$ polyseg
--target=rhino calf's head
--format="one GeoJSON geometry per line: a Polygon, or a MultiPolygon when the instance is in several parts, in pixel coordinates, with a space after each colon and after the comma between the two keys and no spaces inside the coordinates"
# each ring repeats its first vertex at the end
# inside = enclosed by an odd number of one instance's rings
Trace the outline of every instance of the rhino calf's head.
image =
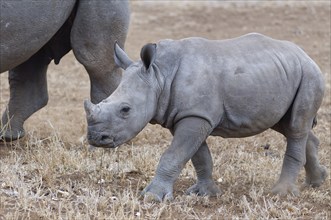
{"type": "Polygon", "coordinates": [[[96,105],[87,100],[83,103],[86,113],[88,126],[87,137],[89,144],[97,147],[114,148],[128,141],[134,137],[145,127],[155,114],[157,101],[157,80],[153,71],[153,62],[155,58],[156,44],[149,44],[144,47],[141,52],[141,57],[142,61],[133,62],[119,46],[115,43],[115,60],[116,64],[125,70],[122,77],[121,82],[113,94],[96,105]]]}

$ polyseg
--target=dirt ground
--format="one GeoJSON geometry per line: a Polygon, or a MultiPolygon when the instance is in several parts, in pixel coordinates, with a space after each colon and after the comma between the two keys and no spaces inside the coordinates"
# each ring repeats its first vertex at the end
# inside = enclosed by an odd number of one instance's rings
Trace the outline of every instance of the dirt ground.
{"type": "MultiPolygon", "coordinates": [[[[223,39],[235,37],[251,32],[257,32],[279,39],[291,41],[302,47],[320,67],[325,76],[327,88],[324,100],[318,116],[319,121],[315,131],[320,140],[320,162],[328,168],[329,176],[324,185],[317,189],[303,188],[304,172],[300,174],[298,183],[302,191],[300,196],[282,198],[268,194],[280,171],[285,147],[284,138],[275,132],[269,131],[252,138],[227,140],[212,137],[208,139],[214,161],[214,178],[224,193],[220,198],[200,198],[184,195],[185,189],[194,183],[195,174],[190,163],[183,171],[175,186],[175,199],[172,203],[146,204],[139,198],[138,193],[151,180],[161,154],[171,142],[171,134],[159,126],[148,125],[135,139],[116,150],[107,150],[99,149],[90,151],[85,140],[86,126],[83,100],[89,97],[89,80],[84,68],[76,61],[72,53],[65,56],[59,65],[50,65],[48,74],[49,104],[27,120],[25,126],[27,137],[12,144],[0,144],[0,219],[36,218],[41,219],[105,219],[132,219],[136,218],[167,219],[179,218],[190,219],[210,219],[239,218],[268,219],[275,218],[330,219],[331,199],[330,163],[331,159],[330,111],[331,107],[330,81],[330,35],[330,1],[261,1],[257,2],[233,1],[154,1],[131,1],[132,18],[126,46],[127,53],[134,59],[138,59],[141,47],[145,44],[167,38],[175,39],[196,36],[212,39],[223,39]],[[20,172],[27,167],[22,178],[20,172]],[[270,149],[264,150],[264,145],[269,145],[270,149]],[[32,181],[37,175],[41,180],[32,181]],[[79,204],[86,204],[85,208],[79,204]]],[[[0,75],[0,108],[2,113],[9,98],[7,72],[0,75]]]]}

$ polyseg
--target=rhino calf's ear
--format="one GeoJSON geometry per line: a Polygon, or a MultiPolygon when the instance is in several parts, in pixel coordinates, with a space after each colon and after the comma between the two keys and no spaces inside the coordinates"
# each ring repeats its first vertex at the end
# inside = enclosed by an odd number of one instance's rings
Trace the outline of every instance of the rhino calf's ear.
{"type": "Polygon", "coordinates": [[[150,44],[152,43],[145,45],[142,49],[140,55],[142,62],[143,62],[146,69],[147,71],[149,68],[153,63],[155,59],[156,53],[156,44],[150,44]]]}
{"type": "Polygon", "coordinates": [[[130,66],[133,62],[128,56],[120,47],[117,43],[118,42],[115,42],[114,47],[114,56],[115,64],[125,70],[128,66],[130,66]]]}

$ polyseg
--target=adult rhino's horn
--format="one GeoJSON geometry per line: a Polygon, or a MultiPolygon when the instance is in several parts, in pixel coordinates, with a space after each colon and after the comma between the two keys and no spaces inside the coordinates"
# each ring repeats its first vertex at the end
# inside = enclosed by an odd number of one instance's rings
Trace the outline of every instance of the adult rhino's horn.
{"type": "Polygon", "coordinates": [[[85,100],[84,103],[84,108],[87,115],[87,118],[91,118],[93,114],[94,110],[95,112],[96,106],[97,105],[95,105],[91,102],[89,100],[85,100]]]}

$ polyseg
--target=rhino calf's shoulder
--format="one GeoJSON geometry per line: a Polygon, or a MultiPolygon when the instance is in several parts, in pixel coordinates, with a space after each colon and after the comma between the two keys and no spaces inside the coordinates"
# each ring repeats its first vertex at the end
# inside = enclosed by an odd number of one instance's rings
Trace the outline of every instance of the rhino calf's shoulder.
{"type": "Polygon", "coordinates": [[[258,34],[249,34],[233,39],[215,41],[199,38],[191,38],[180,40],[163,40],[156,44],[146,44],[141,51],[141,61],[133,62],[119,46],[115,44],[115,62],[125,70],[120,84],[114,93],[97,105],[85,101],[85,109],[87,114],[88,130],[87,138],[91,145],[102,147],[116,147],[136,136],[149,122],[157,123],[171,130],[174,137],[170,147],[163,153],[152,182],[144,189],[143,194],[152,196],[157,200],[170,199],[173,195],[173,185],[185,164],[191,159],[197,173],[197,182],[187,192],[202,195],[215,195],[220,192],[212,177],[212,159],[205,139],[210,135],[228,138],[251,136],[262,132],[269,128],[277,131],[286,137],[287,145],[280,178],[271,191],[278,194],[299,194],[295,183],[301,167],[305,167],[307,185],[320,186],[327,176],[325,167],[319,164],[317,153],[319,141],[311,130],[317,111],[321,104],[324,92],[324,83],[322,73],[316,64],[306,53],[293,43],[277,40],[258,34]]]}

